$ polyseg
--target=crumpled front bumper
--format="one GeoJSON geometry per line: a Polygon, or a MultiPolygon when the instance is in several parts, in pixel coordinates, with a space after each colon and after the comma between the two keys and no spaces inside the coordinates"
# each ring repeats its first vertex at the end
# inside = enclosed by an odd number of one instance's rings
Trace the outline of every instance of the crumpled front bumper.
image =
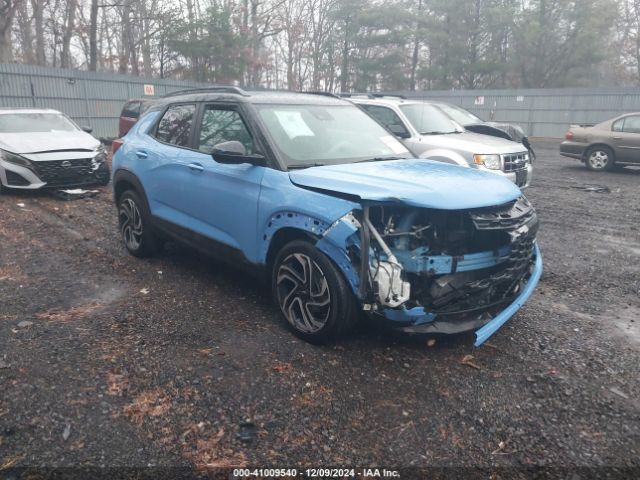
{"type": "Polygon", "coordinates": [[[535,262],[529,278],[523,289],[511,303],[493,316],[488,312],[481,312],[463,319],[451,319],[439,317],[432,313],[427,312],[421,307],[416,307],[412,309],[385,309],[383,315],[386,319],[396,324],[400,330],[409,333],[438,333],[453,334],[471,330],[480,327],[476,332],[475,347],[479,346],[489,338],[517,312],[529,298],[537,286],[543,271],[543,261],[537,242],[534,248],[535,262]]]}
{"type": "Polygon", "coordinates": [[[519,310],[529,298],[540,280],[543,270],[542,257],[538,246],[536,243],[535,250],[536,257],[534,267],[530,278],[525,287],[515,300],[501,312],[476,332],[476,340],[474,344],[477,348],[490,337],[519,310]]]}

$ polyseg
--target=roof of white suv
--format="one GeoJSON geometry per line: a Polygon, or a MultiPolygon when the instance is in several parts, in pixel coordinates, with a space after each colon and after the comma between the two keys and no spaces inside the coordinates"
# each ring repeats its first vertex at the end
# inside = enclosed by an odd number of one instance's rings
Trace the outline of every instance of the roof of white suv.
{"type": "Polygon", "coordinates": [[[0,107],[0,114],[12,114],[21,113],[30,114],[37,113],[35,114],[42,113],[52,113],[61,114],[62,112],[52,109],[42,109],[27,107],[0,107]]]}
{"type": "Polygon", "coordinates": [[[349,94],[345,95],[342,95],[342,97],[355,103],[378,105],[396,106],[401,105],[422,104],[427,100],[413,99],[409,99],[399,96],[393,96],[389,95],[381,96],[374,96],[363,94],[349,94]]]}

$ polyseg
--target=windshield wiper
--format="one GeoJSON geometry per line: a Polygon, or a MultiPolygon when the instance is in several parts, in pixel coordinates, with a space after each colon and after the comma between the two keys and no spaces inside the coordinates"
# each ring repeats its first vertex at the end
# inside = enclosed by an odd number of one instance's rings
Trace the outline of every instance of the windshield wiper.
{"type": "Polygon", "coordinates": [[[403,158],[404,157],[392,156],[389,156],[385,157],[375,157],[355,162],[354,163],[374,162],[392,160],[399,160],[403,158]]]}
{"type": "Polygon", "coordinates": [[[440,131],[422,132],[419,134],[424,135],[441,135],[448,134],[461,133],[460,131],[456,130],[454,131],[450,131],[448,132],[440,131]]]}
{"type": "Polygon", "coordinates": [[[303,169],[320,166],[324,166],[326,164],[322,163],[316,162],[315,163],[309,164],[291,164],[287,165],[287,169],[290,170],[303,169]]]}

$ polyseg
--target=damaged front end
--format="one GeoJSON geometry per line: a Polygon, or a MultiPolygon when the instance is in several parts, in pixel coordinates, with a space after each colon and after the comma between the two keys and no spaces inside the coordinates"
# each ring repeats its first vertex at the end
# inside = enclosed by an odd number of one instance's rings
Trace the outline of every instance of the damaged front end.
{"type": "Polygon", "coordinates": [[[514,314],[530,296],[542,273],[542,260],[536,241],[538,222],[535,210],[524,196],[502,206],[464,210],[441,210],[375,202],[363,204],[362,210],[355,210],[328,227],[316,245],[334,260],[344,272],[365,311],[383,317],[398,328],[411,333],[456,333],[478,328],[476,346],[480,345],[514,314]]]}

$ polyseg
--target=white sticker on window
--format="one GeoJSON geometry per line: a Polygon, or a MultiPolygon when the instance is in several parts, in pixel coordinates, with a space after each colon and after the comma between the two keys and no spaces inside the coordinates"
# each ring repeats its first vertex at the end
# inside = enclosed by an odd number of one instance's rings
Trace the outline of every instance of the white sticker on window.
{"type": "Polygon", "coordinates": [[[274,113],[282,127],[290,139],[300,136],[315,136],[312,130],[308,126],[302,117],[301,112],[297,111],[275,111],[274,113]]]}
{"type": "Polygon", "coordinates": [[[397,140],[392,136],[384,136],[379,139],[388,147],[389,147],[394,154],[404,154],[409,151],[397,140]]]}

